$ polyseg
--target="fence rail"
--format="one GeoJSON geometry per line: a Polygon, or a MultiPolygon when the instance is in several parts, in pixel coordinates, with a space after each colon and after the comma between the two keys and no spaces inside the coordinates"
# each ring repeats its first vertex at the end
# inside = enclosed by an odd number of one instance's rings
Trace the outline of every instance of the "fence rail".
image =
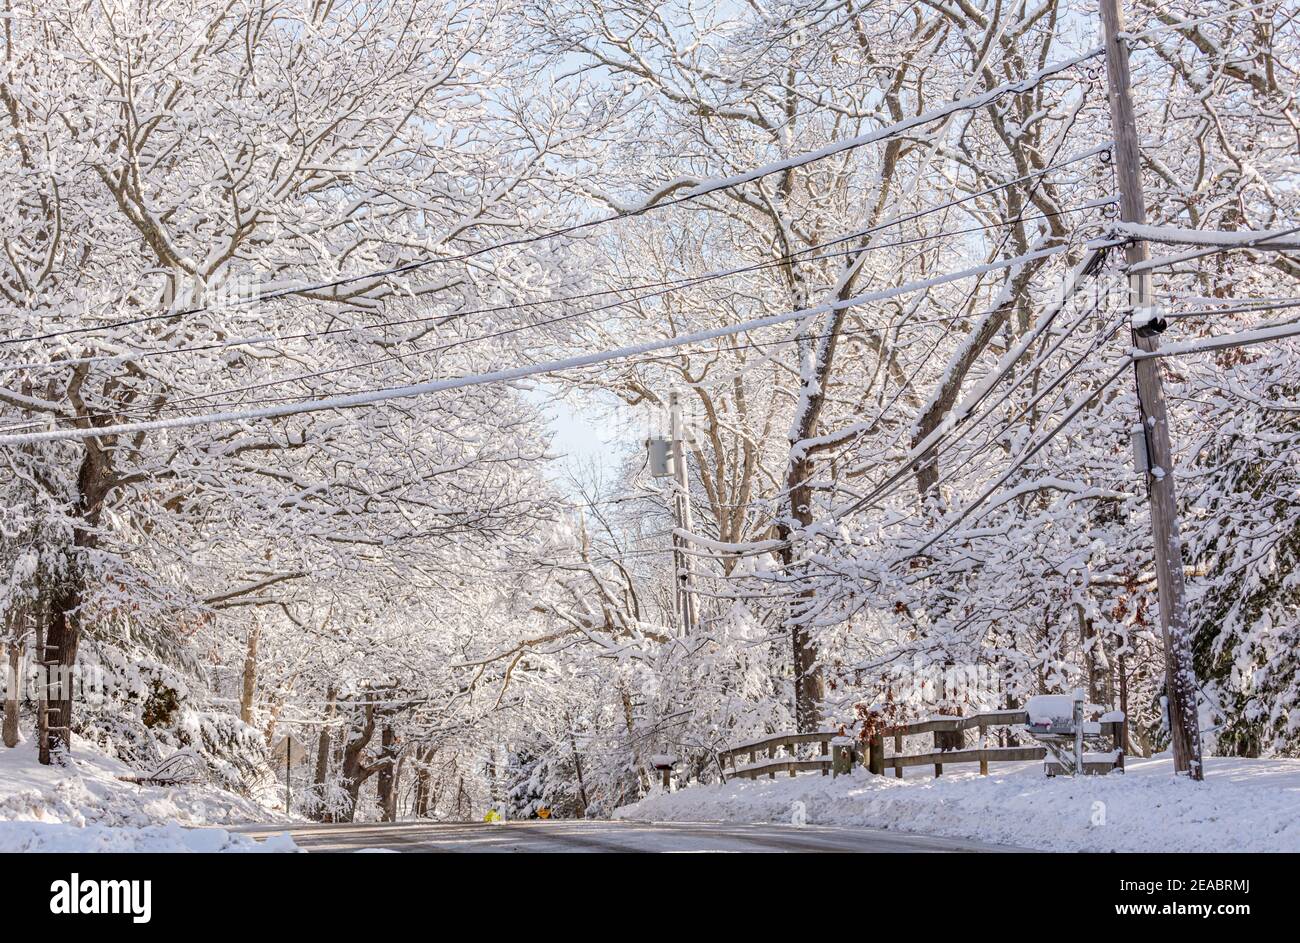
{"type": "MultiPolygon", "coordinates": [[[[979,763],[981,775],[988,775],[989,763],[1018,762],[1046,759],[1049,751],[1043,746],[987,747],[983,742],[991,728],[1024,726],[1029,722],[1028,712],[1022,708],[979,713],[966,717],[935,717],[914,723],[885,726],[868,738],[865,764],[872,773],[883,774],[886,768],[892,768],[896,777],[902,778],[904,767],[933,766],[935,776],[941,775],[945,765],[979,763]],[[964,731],[973,729],[978,730],[981,742],[977,749],[937,750],[921,754],[904,754],[904,738],[926,734],[964,731]],[[885,755],[885,739],[892,739],[893,755],[885,755]]],[[[1085,759],[1084,773],[1101,773],[1123,768],[1124,720],[1084,721],[1084,737],[1091,739],[1108,737],[1115,750],[1104,758],[1085,759]]],[[[1052,760],[1046,767],[1050,776],[1061,772],[1060,765],[1052,760]]]]}
{"type": "Polygon", "coordinates": [[[756,778],[762,775],[774,778],[777,772],[788,772],[792,777],[801,771],[820,771],[822,775],[830,774],[836,758],[832,755],[832,742],[840,735],[839,731],[828,730],[799,734],[780,734],[725,750],[718,754],[719,764],[728,778],[756,778]],[[800,757],[798,747],[815,743],[820,745],[817,757],[800,757]],[[747,756],[749,765],[737,767],[737,759],[747,756]],[[767,760],[760,761],[758,756],[767,753],[767,760]],[[785,757],[778,757],[778,751],[785,751],[785,757]],[[731,770],[724,769],[727,763],[731,764],[731,770]]]}
{"type": "MultiPolygon", "coordinates": [[[[833,730],[794,734],[777,734],[719,752],[719,766],[726,778],[774,778],[779,771],[793,776],[802,771],[849,772],[861,748],[861,761],[871,773],[882,775],[892,767],[895,777],[902,778],[904,768],[933,766],[935,776],[942,775],[944,766],[978,763],[981,775],[988,775],[990,763],[1045,760],[1048,776],[1063,772],[1059,763],[1050,759],[1047,747],[1040,745],[987,746],[985,741],[991,729],[1020,727],[1029,724],[1028,710],[1006,709],[958,717],[937,716],[911,723],[882,726],[857,743],[833,730]],[[978,747],[951,749],[914,754],[904,753],[904,738],[930,734],[953,733],[977,729],[980,740],[978,747]],[[818,756],[800,756],[800,746],[819,744],[818,756]],[[892,753],[886,755],[885,742],[892,739],[892,753]],[[741,758],[749,760],[747,766],[736,765],[741,758]]],[[[1104,773],[1124,767],[1125,720],[1084,721],[1083,734],[1088,739],[1109,738],[1114,748],[1108,754],[1084,756],[1084,773],[1104,773]]]]}

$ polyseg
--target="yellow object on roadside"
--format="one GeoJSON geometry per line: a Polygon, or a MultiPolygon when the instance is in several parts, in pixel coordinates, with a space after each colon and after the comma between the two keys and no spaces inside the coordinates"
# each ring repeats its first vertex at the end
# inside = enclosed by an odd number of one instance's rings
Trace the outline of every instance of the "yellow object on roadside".
{"type": "Polygon", "coordinates": [[[537,814],[540,819],[549,819],[551,816],[551,809],[544,807],[542,807],[537,810],[537,814]]]}
{"type": "Polygon", "coordinates": [[[493,809],[488,811],[484,817],[483,821],[488,823],[499,822],[503,819],[497,810],[493,809]]]}

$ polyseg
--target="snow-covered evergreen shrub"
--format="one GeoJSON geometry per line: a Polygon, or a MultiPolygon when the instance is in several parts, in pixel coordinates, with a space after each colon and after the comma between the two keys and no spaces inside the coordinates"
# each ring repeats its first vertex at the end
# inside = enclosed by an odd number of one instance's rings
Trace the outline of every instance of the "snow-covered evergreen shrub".
{"type": "MultiPolygon", "coordinates": [[[[1197,600],[1195,648],[1197,672],[1215,721],[1217,753],[1249,756],[1300,753],[1300,472],[1293,454],[1300,423],[1294,412],[1261,408],[1242,408],[1218,429],[1213,448],[1206,452],[1191,479],[1196,487],[1191,550],[1206,587],[1197,600]]],[[[1295,390],[1274,388],[1269,400],[1284,405],[1295,400],[1295,390]]],[[[1267,364],[1250,365],[1267,373],[1267,364]]]]}
{"type": "Polygon", "coordinates": [[[143,651],[130,652],[104,642],[92,642],[83,647],[79,660],[88,685],[79,710],[74,713],[74,734],[92,740],[99,748],[145,773],[178,750],[191,750],[201,757],[214,784],[243,795],[255,795],[271,781],[268,752],[262,732],[231,715],[206,709],[191,683],[181,672],[143,651]]]}

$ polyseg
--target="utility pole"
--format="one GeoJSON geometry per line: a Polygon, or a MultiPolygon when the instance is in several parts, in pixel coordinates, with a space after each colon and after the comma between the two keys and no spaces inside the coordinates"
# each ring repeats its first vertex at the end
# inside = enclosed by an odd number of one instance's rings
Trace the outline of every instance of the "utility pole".
{"type": "Polygon", "coordinates": [[[286,774],[286,813],[291,815],[291,773],[292,751],[292,743],[291,734],[286,733],[285,746],[286,744],[286,762],[285,766],[286,774]]]}
{"type": "MultiPolygon", "coordinates": [[[[678,392],[674,390],[669,393],[670,431],[674,486],[673,508],[677,526],[681,530],[692,532],[692,520],[684,425],[678,392]]],[[[673,539],[676,594],[683,636],[691,634],[697,622],[697,605],[694,593],[693,560],[685,539],[675,534],[673,539]]]]}
{"type": "MultiPolygon", "coordinates": [[[[1154,553],[1158,584],[1159,614],[1166,655],[1166,693],[1175,770],[1199,781],[1203,776],[1196,698],[1197,690],[1185,596],[1181,538],[1179,532],[1173,458],[1166,405],[1158,357],[1135,361],[1136,386],[1148,461],[1145,472],[1154,540],[1154,553]]],[[[1120,0],[1100,0],[1116,168],[1121,200],[1121,221],[1146,224],[1146,213],[1135,120],[1131,95],[1131,75],[1120,0]]],[[[1129,300],[1135,314],[1151,309],[1150,272],[1129,275],[1129,300]]],[[[1138,316],[1131,320],[1133,346],[1151,352],[1159,347],[1156,330],[1144,329],[1138,316]]],[[[1132,239],[1125,248],[1126,261],[1130,267],[1149,258],[1146,242],[1132,239]]]]}

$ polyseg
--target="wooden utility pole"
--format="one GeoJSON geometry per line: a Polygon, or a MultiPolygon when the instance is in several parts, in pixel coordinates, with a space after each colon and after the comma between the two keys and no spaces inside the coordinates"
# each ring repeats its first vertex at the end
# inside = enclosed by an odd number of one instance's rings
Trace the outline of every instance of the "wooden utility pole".
{"type": "Polygon", "coordinates": [[[579,806],[576,811],[576,818],[585,818],[589,802],[580,755],[577,749],[575,735],[571,715],[566,711],[565,718],[565,724],[570,742],[572,757],[575,769],[578,791],[579,806]]]}
{"type": "MultiPolygon", "coordinates": [[[[673,467],[674,491],[673,509],[677,527],[688,532],[692,531],[692,515],[686,454],[686,439],[679,396],[676,390],[669,393],[671,451],[673,467]]],[[[697,604],[694,592],[693,559],[685,539],[674,534],[674,562],[678,607],[683,635],[690,635],[697,623],[697,604]]]]}
{"type": "MultiPolygon", "coordinates": [[[[1181,540],[1179,532],[1173,458],[1166,405],[1158,358],[1146,358],[1135,361],[1136,386],[1148,460],[1145,472],[1154,540],[1154,553],[1158,584],[1159,614],[1166,655],[1166,693],[1175,770],[1197,780],[1203,779],[1196,699],[1197,687],[1192,659],[1190,631],[1185,598],[1181,540]]],[[[1116,168],[1121,200],[1121,220],[1145,225],[1146,212],[1132,99],[1128,50],[1119,0],[1100,0],[1116,168]]],[[[1151,309],[1150,273],[1142,272],[1129,276],[1129,301],[1135,313],[1151,309]]],[[[1138,330],[1139,318],[1132,319],[1132,345],[1144,351],[1155,351],[1159,345],[1155,333],[1138,330]]],[[[1147,245],[1135,239],[1126,246],[1126,260],[1130,267],[1148,259],[1147,245]]]]}

